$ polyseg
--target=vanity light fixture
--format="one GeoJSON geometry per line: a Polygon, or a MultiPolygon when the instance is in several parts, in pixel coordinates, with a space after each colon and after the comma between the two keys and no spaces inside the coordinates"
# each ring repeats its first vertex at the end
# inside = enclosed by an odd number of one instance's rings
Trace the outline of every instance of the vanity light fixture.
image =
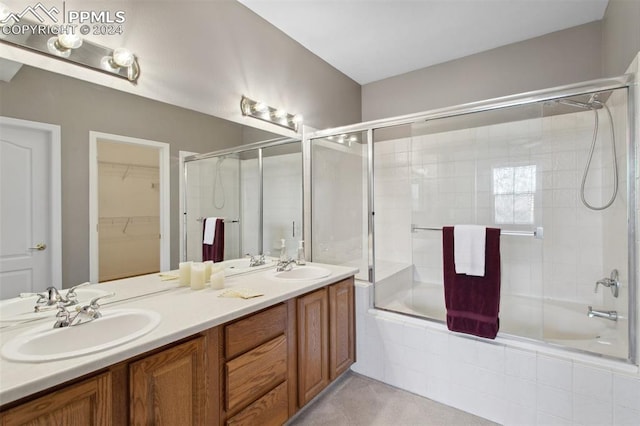
{"type": "Polygon", "coordinates": [[[72,49],[76,49],[83,45],[83,41],[82,37],[78,34],[72,33],[64,33],[66,34],[61,34],[56,37],[51,37],[47,42],[47,49],[49,53],[60,56],[65,58],[69,58],[71,53],[72,49]]]}
{"type": "Polygon", "coordinates": [[[122,70],[126,71],[127,77],[130,81],[136,81],[140,72],[136,56],[128,49],[121,47],[113,50],[111,55],[102,57],[100,63],[102,68],[105,70],[116,73],[122,70]]]}
{"type": "Polygon", "coordinates": [[[52,57],[96,70],[118,77],[126,79],[135,84],[140,74],[138,59],[130,50],[121,47],[114,49],[83,39],[82,35],[86,33],[87,25],[85,31],[72,26],[63,24],[50,26],[21,17],[17,20],[13,17],[18,16],[5,5],[0,2],[0,42],[6,43],[52,57]]]}
{"type": "Polygon", "coordinates": [[[302,116],[298,114],[291,114],[280,108],[275,108],[258,101],[253,100],[243,95],[241,98],[241,109],[243,116],[248,116],[262,120],[297,132],[302,121],[302,116]]]}

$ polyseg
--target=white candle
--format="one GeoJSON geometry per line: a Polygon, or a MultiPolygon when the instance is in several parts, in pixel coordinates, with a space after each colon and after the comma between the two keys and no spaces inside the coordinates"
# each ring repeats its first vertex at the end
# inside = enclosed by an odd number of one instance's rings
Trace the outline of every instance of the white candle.
{"type": "Polygon", "coordinates": [[[201,263],[193,263],[191,266],[191,271],[190,284],[192,290],[199,290],[204,288],[205,278],[205,265],[201,263]]]}
{"type": "Polygon", "coordinates": [[[211,274],[210,279],[210,285],[212,289],[223,289],[224,287],[224,283],[225,279],[224,270],[220,270],[211,274]]]}
{"type": "Polygon", "coordinates": [[[212,267],[214,262],[212,261],[205,261],[203,263],[205,267],[204,275],[205,279],[205,283],[206,282],[209,280],[210,276],[212,273],[212,267]]]}
{"type": "Polygon", "coordinates": [[[183,262],[179,263],[179,282],[180,286],[186,286],[190,285],[191,273],[191,267],[192,263],[193,262],[189,261],[187,262],[183,262]]]}

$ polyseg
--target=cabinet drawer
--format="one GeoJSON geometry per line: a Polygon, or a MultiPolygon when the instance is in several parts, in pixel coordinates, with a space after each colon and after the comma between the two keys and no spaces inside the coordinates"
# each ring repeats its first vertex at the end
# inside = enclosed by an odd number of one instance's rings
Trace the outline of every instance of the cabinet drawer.
{"type": "Polygon", "coordinates": [[[226,363],[226,410],[230,413],[253,402],[287,379],[287,340],[283,334],[266,343],[226,363]]]}
{"type": "Polygon", "coordinates": [[[285,333],[287,322],[287,311],[285,305],[281,304],[233,323],[225,327],[225,358],[230,359],[272,339],[277,336],[285,333]]]}
{"type": "Polygon", "coordinates": [[[285,423],[288,418],[288,405],[287,382],[284,382],[237,414],[227,421],[227,426],[250,426],[254,425],[269,426],[279,426],[285,423]]]}

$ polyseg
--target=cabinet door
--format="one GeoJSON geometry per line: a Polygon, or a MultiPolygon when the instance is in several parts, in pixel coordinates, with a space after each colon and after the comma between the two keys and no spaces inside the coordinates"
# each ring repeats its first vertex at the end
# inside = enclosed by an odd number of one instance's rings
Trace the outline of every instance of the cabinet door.
{"type": "Polygon", "coordinates": [[[348,369],[355,360],[355,338],[354,297],[353,277],[333,285],[329,286],[329,327],[330,331],[329,344],[330,349],[329,366],[330,379],[332,381],[348,369]]]}
{"type": "Polygon", "coordinates": [[[329,381],[328,362],[328,302],[327,289],[323,288],[298,298],[297,302],[298,314],[298,395],[299,406],[302,407],[328,385],[329,381]]]}
{"type": "Polygon", "coordinates": [[[89,425],[106,426],[111,425],[111,415],[112,411],[111,398],[111,377],[109,372],[67,387],[14,408],[0,414],[1,422],[3,426],[28,424],[33,425],[75,425],[82,426],[89,425]]]}
{"type": "Polygon", "coordinates": [[[205,353],[205,337],[199,337],[184,343],[180,344],[130,364],[130,409],[131,423],[135,425],[192,425],[204,423],[206,406],[205,389],[204,359],[205,353]]]}

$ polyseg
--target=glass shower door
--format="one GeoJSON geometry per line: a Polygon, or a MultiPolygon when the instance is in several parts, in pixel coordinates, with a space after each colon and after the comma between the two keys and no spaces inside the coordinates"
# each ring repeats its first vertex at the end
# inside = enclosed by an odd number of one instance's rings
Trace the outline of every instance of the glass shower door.
{"type": "Polygon", "coordinates": [[[355,278],[369,281],[368,219],[367,140],[366,131],[348,134],[311,140],[312,206],[312,260],[316,262],[357,267],[359,271],[355,278]]]}

